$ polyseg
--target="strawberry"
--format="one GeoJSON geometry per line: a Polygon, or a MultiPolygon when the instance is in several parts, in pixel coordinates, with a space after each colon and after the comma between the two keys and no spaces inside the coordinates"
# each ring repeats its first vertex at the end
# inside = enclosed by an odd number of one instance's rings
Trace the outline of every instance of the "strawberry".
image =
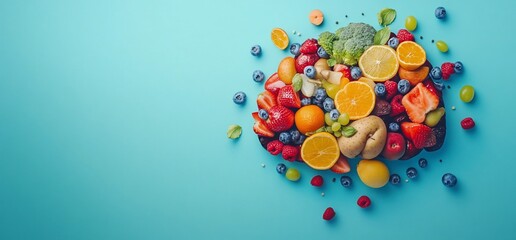
{"type": "Polygon", "coordinates": [[[441,148],[444,143],[444,141],[446,134],[446,119],[443,117],[439,122],[437,126],[433,127],[432,130],[433,133],[436,137],[436,143],[434,146],[425,148],[425,150],[431,152],[431,151],[435,151],[441,148]]]}
{"type": "Polygon", "coordinates": [[[319,60],[319,56],[315,53],[307,54],[301,53],[295,60],[295,67],[297,72],[300,73],[304,73],[304,68],[307,66],[314,66],[315,62],[316,62],[319,60]]]}
{"type": "Polygon", "coordinates": [[[268,91],[264,91],[258,95],[257,100],[258,109],[263,109],[267,111],[271,109],[272,107],[277,105],[276,98],[276,96],[272,93],[268,91]]]}
{"type": "Polygon", "coordinates": [[[390,100],[391,99],[398,93],[398,90],[397,83],[394,81],[389,80],[384,82],[384,85],[386,89],[386,100],[390,100]]]}
{"type": "Polygon", "coordinates": [[[456,73],[455,72],[454,68],[455,64],[450,62],[446,62],[441,65],[442,78],[445,80],[448,80],[452,74],[456,73]]]}
{"type": "Polygon", "coordinates": [[[347,158],[345,156],[341,155],[340,156],[337,162],[331,167],[331,171],[338,174],[342,174],[350,172],[351,169],[347,158]]]}
{"type": "Polygon", "coordinates": [[[406,147],[405,154],[399,159],[402,160],[407,160],[415,156],[421,152],[422,150],[415,147],[413,143],[409,140],[407,140],[406,143],[406,147]]]}
{"type": "Polygon", "coordinates": [[[288,160],[286,161],[294,162],[298,157],[299,152],[299,148],[296,146],[286,145],[283,147],[282,154],[283,159],[288,160]]]}
{"type": "Polygon", "coordinates": [[[333,71],[342,72],[344,76],[345,77],[351,80],[351,71],[349,67],[343,64],[337,64],[333,67],[333,71]]]}
{"type": "Polygon", "coordinates": [[[433,93],[421,83],[418,83],[412,90],[405,95],[401,101],[407,112],[407,114],[410,120],[415,123],[420,123],[424,122],[427,113],[437,108],[439,104],[439,97],[433,93]]]}
{"type": "Polygon", "coordinates": [[[269,129],[275,132],[280,132],[285,131],[289,129],[293,126],[294,122],[294,113],[289,109],[285,107],[278,105],[271,107],[269,111],[269,118],[266,120],[266,124],[269,129]]]}
{"type": "Polygon", "coordinates": [[[272,137],[275,135],[267,126],[264,120],[263,120],[259,117],[258,112],[253,112],[252,115],[255,120],[255,122],[253,126],[253,129],[256,134],[260,136],[267,137],[272,137]]]}
{"type": "Polygon", "coordinates": [[[279,90],[277,98],[277,103],[282,106],[292,108],[300,108],[301,106],[301,102],[298,94],[294,89],[292,85],[286,85],[279,90]]]}
{"type": "Polygon", "coordinates": [[[270,154],[274,155],[278,155],[278,154],[282,153],[283,147],[284,149],[284,145],[281,141],[277,140],[273,140],[267,144],[267,150],[270,154]]]}
{"type": "Polygon", "coordinates": [[[423,124],[418,123],[406,122],[401,123],[401,129],[406,138],[413,143],[415,148],[420,149],[427,147],[433,147],[436,143],[436,137],[433,133],[431,128],[423,124]]]}
{"type": "Polygon", "coordinates": [[[264,85],[264,88],[268,91],[274,94],[277,94],[280,89],[286,85],[283,81],[281,81],[278,74],[276,73],[274,73],[268,78],[264,85]]]}
{"type": "Polygon", "coordinates": [[[335,212],[333,208],[329,207],[328,207],[323,214],[323,219],[327,221],[331,220],[335,216],[335,212]]]}
{"type": "Polygon", "coordinates": [[[427,79],[423,81],[423,84],[429,91],[438,96],[438,98],[441,98],[442,94],[442,92],[438,90],[437,89],[435,86],[433,81],[428,79],[427,79]]]}
{"type": "Polygon", "coordinates": [[[397,36],[399,40],[399,43],[401,43],[405,41],[414,41],[415,39],[412,33],[405,29],[400,29],[398,32],[397,36]]]}
{"type": "Polygon", "coordinates": [[[312,184],[310,185],[317,187],[321,187],[323,185],[324,181],[322,176],[321,175],[317,175],[312,178],[310,183],[312,184]]]}
{"type": "Polygon", "coordinates": [[[403,106],[401,102],[403,97],[403,95],[399,94],[392,99],[390,104],[391,106],[391,111],[390,116],[392,116],[393,117],[403,113],[406,111],[405,107],[403,106]]]}
{"type": "Polygon", "coordinates": [[[318,43],[316,39],[311,38],[311,39],[304,40],[306,41],[301,45],[300,50],[300,52],[306,54],[310,54],[317,53],[318,47],[318,43]]]}

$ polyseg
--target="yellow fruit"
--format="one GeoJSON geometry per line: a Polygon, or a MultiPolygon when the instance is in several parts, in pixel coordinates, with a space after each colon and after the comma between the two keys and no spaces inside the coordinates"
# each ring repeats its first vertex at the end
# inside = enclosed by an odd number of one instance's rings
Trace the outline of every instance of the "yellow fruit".
{"type": "Polygon", "coordinates": [[[384,45],[373,45],[366,50],[362,55],[359,60],[358,64],[364,76],[376,82],[383,82],[390,79],[396,75],[398,71],[399,65],[396,53],[391,47],[384,45]]]}
{"type": "Polygon", "coordinates": [[[382,162],[378,160],[361,160],[357,166],[357,172],[361,181],[366,185],[373,188],[380,188],[387,184],[389,180],[390,174],[388,169],[386,165],[382,162]]]}
{"type": "Polygon", "coordinates": [[[297,73],[295,67],[295,59],[291,57],[285,57],[279,64],[277,72],[280,79],[282,81],[286,84],[291,84],[294,76],[297,73]]]}
{"type": "Polygon", "coordinates": [[[423,81],[428,77],[429,69],[430,68],[426,66],[422,66],[414,70],[406,70],[405,68],[401,67],[399,69],[398,73],[400,78],[408,80],[410,82],[411,86],[414,86],[423,81]]]}
{"type": "Polygon", "coordinates": [[[324,117],[324,113],[318,106],[314,105],[308,105],[300,108],[295,114],[295,124],[298,130],[303,134],[309,132],[313,132],[325,125],[324,117]]]}
{"type": "Polygon", "coordinates": [[[375,82],[368,78],[364,77],[360,77],[358,80],[358,81],[363,82],[367,84],[373,89],[375,88],[375,82]]]}
{"type": "Polygon", "coordinates": [[[336,95],[334,101],[337,110],[341,113],[347,113],[350,119],[354,120],[366,117],[373,111],[375,104],[375,100],[376,96],[372,88],[367,84],[363,82],[358,81],[354,81],[346,84],[336,95]]]}
{"type": "Polygon", "coordinates": [[[340,151],[337,142],[335,138],[332,134],[325,132],[320,132],[322,133],[317,133],[307,138],[304,142],[301,148],[301,157],[306,164],[314,169],[320,170],[324,170],[329,169],[334,166],[338,159],[340,155],[340,151]]]}
{"type": "Polygon", "coordinates": [[[407,70],[415,70],[421,66],[426,62],[426,52],[421,46],[416,43],[412,41],[405,41],[400,44],[396,50],[397,57],[400,66],[407,70]]]}
{"type": "Polygon", "coordinates": [[[283,29],[279,28],[274,28],[271,32],[271,39],[274,45],[280,49],[282,50],[286,48],[289,44],[289,38],[287,34],[283,29]]]}

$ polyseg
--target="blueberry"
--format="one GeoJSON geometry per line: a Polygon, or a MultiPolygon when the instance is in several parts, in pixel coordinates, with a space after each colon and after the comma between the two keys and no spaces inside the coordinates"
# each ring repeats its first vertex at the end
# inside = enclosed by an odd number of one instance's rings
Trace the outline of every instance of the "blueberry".
{"type": "Polygon", "coordinates": [[[400,175],[396,174],[392,174],[389,179],[389,182],[390,180],[391,184],[396,185],[400,183],[401,182],[401,178],[400,175]]]}
{"type": "Polygon", "coordinates": [[[353,181],[352,180],[349,176],[342,176],[340,179],[340,181],[343,187],[348,188],[350,188],[352,184],[353,181]]]}
{"type": "Polygon", "coordinates": [[[316,90],[315,97],[314,95],[315,100],[321,101],[321,104],[322,102],[327,96],[326,90],[323,88],[319,88],[316,90]]]}
{"type": "Polygon", "coordinates": [[[333,121],[337,121],[340,115],[339,111],[336,109],[334,109],[329,112],[330,118],[333,121]]]}
{"type": "Polygon", "coordinates": [[[447,173],[442,176],[442,183],[447,187],[453,187],[457,184],[457,180],[456,176],[450,173],[447,173]]]}
{"type": "Polygon", "coordinates": [[[261,54],[261,46],[259,45],[254,45],[253,47],[252,45],[251,51],[250,51],[253,56],[257,56],[261,54]]]}
{"type": "Polygon", "coordinates": [[[314,79],[316,75],[316,71],[314,67],[312,66],[306,66],[304,69],[304,74],[309,78],[314,79]]]}
{"type": "Polygon", "coordinates": [[[256,82],[262,82],[265,78],[265,77],[264,73],[260,70],[255,70],[253,73],[253,80],[256,82]]]}
{"type": "Polygon", "coordinates": [[[246,94],[244,92],[240,91],[236,93],[235,93],[233,97],[233,101],[237,104],[243,104],[246,100],[246,94]]]}
{"type": "Polygon", "coordinates": [[[386,89],[384,84],[382,83],[376,83],[375,86],[374,91],[377,96],[382,97],[386,95],[386,89]]]}
{"type": "Polygon", "coordinates": [[[326,112],[330,112],[331,110],[335,109],[335,107],[333,99],[329,98],[328,96],[327,98],[325,98],[323,103],[323,107],[326,112]]]}
{"type": "Polygon", "coordinates": [[[430,73],[430,77],[434,80],[440,80],[442,77],[442,72],[440,68],[441,67],[433,67],[430,73]]]}
{"type": "Polygon", "coordinates": [[[289,134],[291,133],[285,132],[281,132],[283,133],[280,133],[279,137],[279,141],[283,143],[284,144],[289,144],[291,142],[292,138],[293,137],[289,134]]]}
{"type": "Polygon", "coordinates": [[[294,56],[298,56],[300,53],[300,46],[302,46],[298,43],[294,43],[290,45],[290,53],[294,55],[294,56]]]}
{"type": "Polygon", "coordinates": [[[446,15],[446,11],[444,7],[438,7],[437,9],[436,7],[435,14],[436,18],[441,19],[443,19],[446,15]]]}
{"type": "Polygon", "coordinates": [[[399,39],[397,37],[393,37],[388,40],[388,44],[391,48],[396,49],[398,47],[399,43],[399,39]]]}
{"type": "Polygon", "coordinates": [[[436,88],[437,89],[440,91],[442,91],[444,88],[444,83],[440,80],[434,80],[433,83],[434,81],[434,85],[436,88]]]}
{"type": "Polygon", "coordinates": [[[285,173],[287,169],[286,165],[282,163],[280,163],[276,166],[276,170],[279,174],[283,174],[281,175],[285,174],[285,173]]]}
{"type": "Polygon", "coordinates": [[[411,179],[415,178],[417,175],[418,174],[416,169],[413,167],[409,167],[406,171],[407,177],[411,179]]]}
{"type": "Polygon", "coordinates": [[[457,73],[462,73],[463,71],[463,66],[462,62],[458,61],[456,63],[455,61],[454,67],[454,71],[457,73]]]}
{"type": "Polygon", "coordinates": [[[299,141],[301,135],[299,131],[297,130],[291,130],[290,132],[291,138],[293,143],[297,143],[295,142],[299,141]]]}
{"type": "Polygon", "coordinates": [[[409,92],[410,88],[410,82],[407,80],[403,79],[398,82],[398,92],[404,95],[405,94],[409,92]]]}
{"type": "Polygon", "coordinates": [[[389,129],[389,131],[394,132],[395,132],[399,131],[400,127],[398,123],[394,122],[390,122],[388,127],[389,129]]]}
{"type": "Polygon", "coordinates": [[[302,145],[306,138],[306,136],[301,134],[300,133],[299,139],[297,141],[293,142],[295,145],[302,145]]]}
{"type": "Polygon", "coordinates": [[[421,168],[425,168],[428,164],[427,160],[424,158],[420,158],[418,162],[418,164],[421,168]]]}
{"type": "Polygon", "coordinates": [[[301,105],[303,106],[310,105],[312,103],[311,98],[302,98],[301,101],[301,105]]]}
{"type": "Polygon", "coordinates": [[[318,56],[321,58],[328,59],[330,57],[328,53],[325,51],[323,47],[319,47],[317,51],[318,56]]]}
{"type": "Polygon", "coordinates": [[[360,78],[362,74],[362,72],[360,68],[355,66],[356,67],[352,67],[351,70],[351,77],[356,80],[360,78]]]}
{"type": "Polygon", "coordinates": [[[267,120],[269,116],[267,111],[263,109],[260,109],[258,112],[259,117],[264,120],[267,120]]]}

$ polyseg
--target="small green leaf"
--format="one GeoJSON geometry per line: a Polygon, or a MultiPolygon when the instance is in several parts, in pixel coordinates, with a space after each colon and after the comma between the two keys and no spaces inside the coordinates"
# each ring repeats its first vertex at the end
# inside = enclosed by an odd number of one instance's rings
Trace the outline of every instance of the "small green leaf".
{"type": "Polygon", "coordinates": [[[241,126],[237,125],[230,125],[227,132],[227,137],[231,139],[235,139],[240,137],[242,132],[242,130],[241,126]]]}
{"type": "Polygon", "coordinates": [[[382,29],[378,31],[377,31],[374,37],[374,44],[377,45],[384,45],[389,39],[391,32],[389,27],[386,27],[382,29]]]}
{"type": "Polygon", "coordinates": [[[298,74],[296,73],[293,78],[292,80],[292,84],[294,91],[299,92],[297,91],[301,90],[303,82],[302,77],[298,74]]]}
{"type": "Polygon", "coordinates": [[[395,19],[396,17],[396,10],[388,8],[384,8],[386,9],[382,9],[377,15],[378,21],[381,26],[387,26],[391,24],[395,19]]]}
{"type": "Polygon", "coordinates": [[[331,67],[332,67],[336,64],[336,60],[332,58],[331,58],[327,60],[327,64],[331,67]]]}
{"type": "Polygon", "coordinates": [[[348,138],[353,136],[357,131],[354,127],[350,126],[347,126],[343,128],[342,133],[344,136],[348,138]]]}

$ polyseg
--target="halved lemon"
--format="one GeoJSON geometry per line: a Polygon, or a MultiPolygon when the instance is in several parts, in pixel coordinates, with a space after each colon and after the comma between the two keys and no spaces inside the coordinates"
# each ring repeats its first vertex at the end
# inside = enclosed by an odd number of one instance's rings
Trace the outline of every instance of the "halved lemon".
{"type": "Polygon", "coordinates": [[[359,60],[358,64],[364,76],[376,82],[383,82],[390,79],[396,75],[398,71],[399,65],[396,53],[391,47],[384,45],[373,45],[366,50],[362,55],[359,60]]]}
{"type": "Polygon", "coordinates": [[[336,138],[332,134],[325,132],[321,132],[313,135],[307,138],[304,142],[301,148],[301,157],[306,164],[314,169],[319,170],[324,170],[329,169],[336,163],[339,158],[340,154],[340,150],[336,138]]]}

